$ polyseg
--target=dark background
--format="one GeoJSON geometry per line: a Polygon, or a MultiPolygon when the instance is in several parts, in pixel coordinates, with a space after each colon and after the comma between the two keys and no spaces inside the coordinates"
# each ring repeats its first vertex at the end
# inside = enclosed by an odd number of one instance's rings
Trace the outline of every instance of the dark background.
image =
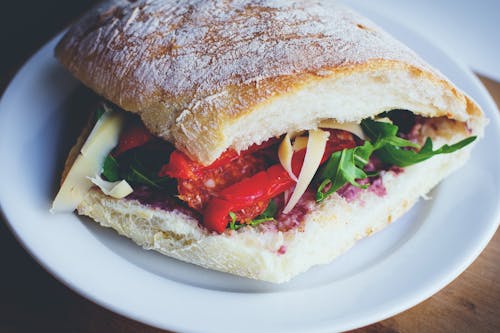
{"type": "Polygon", "coordinates": [[[0,0],[0,93],[6,84],[15,73],[15,72],[29,57],[35,51],[84,12],[84,11],[99,1],[93,0],[30,0],[24,1],[16,0],[12,1],[8,0],[0,0]]]}
{"type": "MultiPolygon", "coordinates": [[[[57,281],[32,259],[18,243],[5,224],[5,217],[0,214],[0,310],[0,333],[60,332],[160,332],[160,331],[122,317],[100,307],[81,297],[57,281]]],[[[0,0],[0,95],[18,69],[26,62],[33,53],[98,1],[94,0],[46,0],[14,1],[0,0]]]]}

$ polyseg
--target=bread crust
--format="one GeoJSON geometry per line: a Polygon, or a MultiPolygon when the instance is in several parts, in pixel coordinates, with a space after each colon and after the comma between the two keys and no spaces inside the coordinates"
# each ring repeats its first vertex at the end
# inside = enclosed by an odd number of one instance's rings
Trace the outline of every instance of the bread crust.
{"type": "Polygon", "coordinates": [[[482,116],[478,106],[414,53],[366,19],[337,3],[302,1],[229,1],[225,0],[153,1],[109,0],[93,9],[69,30],[57,47],[56,56],[78,79],[101,95],[128,111],[138,112],[151,132],[173,143],[193,159],[208,165],[229,147],[239,150],[290,130],[315,128],[321,119],[332,118],[342,121],[358,121],[390,108],[410,109],[426,116],[445,116],[463,121],[476,122],[482,116]],[[370,101],[360,91],[378,91],[378,99],[370,101]],[[349,87],[349,91],[342,91],[342,87],[349,87]]]}

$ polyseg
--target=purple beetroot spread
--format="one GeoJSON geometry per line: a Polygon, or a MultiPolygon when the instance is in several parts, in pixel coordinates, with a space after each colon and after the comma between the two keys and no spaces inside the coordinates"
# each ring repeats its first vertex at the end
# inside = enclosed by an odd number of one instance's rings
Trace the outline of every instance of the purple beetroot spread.
{"type": "MultiPolygon", "coordinates": [[[[357,182],[363,185],[368,185],[367,190],[379,196],[380,197],[385,196],[387,192],[382,180],[381,175],[387,172],[391,172],[397,175],[401,174],[405,169],[395,166],[386,166],[375,156],[371,156],[368,164],[366,165],[365,170],[366,172],[375,173],[379,173],[379,176],[366,178],[357,182]]],[[[346,199],[346,201],[351,202],[356,199],[359,195],[364,189],[355,186],[348,183],[341,188],[337,192],[340,196],[346,199]]]]}
{"type": "Polygon", "coordinates": [[[168,212],[173,211],[178,211],[184,214],[192,217],[196,219],[201,223],[201,214],[187,206],[184,202],[180,200],[170,191],[159,191],[143,185],[134,187],[134,191],[125,198],[131,200],[136,200],[142,204],[154,209],[160,209],[168,212]]]}

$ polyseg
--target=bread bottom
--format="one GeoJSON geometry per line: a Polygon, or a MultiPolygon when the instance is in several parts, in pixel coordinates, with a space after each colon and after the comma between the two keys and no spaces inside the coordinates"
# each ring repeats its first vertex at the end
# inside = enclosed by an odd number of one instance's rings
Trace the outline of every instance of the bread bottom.
{"type": "Polygon", "coordinates": [[[79,214],[89,216],[103,226],[113,228],[120,234],[130,238],[145,249],[152,249],[171,257],[208,268],[255,279],[278,283],[286,282],[296,275],[315,265],[328,263],[352,246],[356,241],[381,229],[395,220],[414,205],[416,201],[432,189],[441,180],[464,163],[469,155],[470,146],[452,154],[436,156],[426,161],[407,168],[400,174],[388,171],[381,176],[388,194],[381,197],[368,190],[363,191],[355,200],[349,202],[335,193],[322,203],[316,205],[305,217],[303,228],[297,228],[285,232],[265,230],[261,228],[246,227],[236,231],[227,230],[224,234],[209,233],[193,218],[178,211],[167,211],[150,208],[136,201],[110,198],[94,187],[77,208],[79,214]]]}

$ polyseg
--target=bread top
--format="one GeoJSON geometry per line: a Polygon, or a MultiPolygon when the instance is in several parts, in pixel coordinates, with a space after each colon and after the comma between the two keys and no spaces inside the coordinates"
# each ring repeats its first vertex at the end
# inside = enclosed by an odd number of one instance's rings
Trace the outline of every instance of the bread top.
{"type": "Polygon", "coordinates": [[[481,117],[480,109],[445,78],[419,58],[416,54],[366,19],[340,4],[314,1],[256,0],[157,0],[109,0],[93,8],[72,27],[57,46],[56,56],[78,79],[98,93],[125,110],[138,113],[151,132],[173,143],[192,158],[204,164],[209,164],[228,148],[239,150],[292,130],[315,128],[322,119],[333,118],[341,122],[357,121],[389,109],[405,108],[427,116],[446,116],[463,121],[481,117]]]}

